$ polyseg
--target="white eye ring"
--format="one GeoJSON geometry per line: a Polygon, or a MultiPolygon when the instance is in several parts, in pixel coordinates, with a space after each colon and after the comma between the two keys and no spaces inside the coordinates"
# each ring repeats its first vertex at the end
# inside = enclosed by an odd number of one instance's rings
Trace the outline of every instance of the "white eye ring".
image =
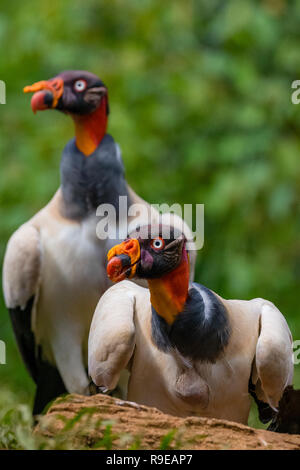
{"type": "Polygon", "coordinates": [[[84,91],[86,89],[87,85],[86,81],[82,79],[79,79],[81,80],[77,80],[74,84],[74,87],[75,91],[80,92],[84,91]]]}
{"type": "Polygon", "coordinates": [[[154,249],[158,250],[163,248],[165,244],[163,239],[159,238],[154,238],[156,239],[153,239],[151,244],[154,249]]]}

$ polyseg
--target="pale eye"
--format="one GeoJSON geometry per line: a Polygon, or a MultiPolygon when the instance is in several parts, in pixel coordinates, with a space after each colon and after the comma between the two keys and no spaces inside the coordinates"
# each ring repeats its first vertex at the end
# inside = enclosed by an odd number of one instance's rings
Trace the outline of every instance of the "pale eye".
{"type": "Polygon", "coordinates": [[[164,248],[165,244],[164,240],[162,238],[158,237],[154,239],[153,239],[151,243],[152,248],[154,248],[156,250],[162,250],[160,249],[164,248]]]}
{"type": "Polygon", "coordinates": [[[87,85],[86,81],[81,79],[79,80],[78,80],[74,83],[74,87],[75,91],[80,92],[84,91],[86,89],[87,85]]]}

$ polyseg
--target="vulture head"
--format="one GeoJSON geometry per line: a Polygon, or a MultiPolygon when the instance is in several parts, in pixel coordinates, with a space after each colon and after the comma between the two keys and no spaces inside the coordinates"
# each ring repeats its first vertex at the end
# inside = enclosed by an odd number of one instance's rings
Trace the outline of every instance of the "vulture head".
{"type": "Polygon", "coordinates": [[[37,82],[24,88],[24,93],[34,93],[31,100],[31,106],[34,113],[41,110],[52,109],[56,109],[63,112],[72,114],[85,115],[94,112],[104,100],[107,115],[108,114],[107,97],[107,89],[102,81],[95,75],[86,71],[64,71],[53,78],[37,82]]]}
{"type": "Polygon", "coordinates": [[[49,109],[56,109],[71,116],[75,122],[76,140],[77,147],[86,155],[91,154],[99,144],[106,132],[109,111],[108,100],[108,92],[106,87],[99,77],[87,71],[64,71],[53,78],[37,82],[24,88],[24,93],[34,93],[31,100],[31,106],[34,113],[38,111],[49,109]]]}
{"type": "Polygon", "coordinates": [[[118,282],[125,279],[130,279],[134,277],[145,279],[158,279],[172,272],[181,264],[183,257],[187,257],[185,246],[186,240],[183,233],[173,227],[163,225],[148,225],[139,228],[120,244],[115,246],[109,251],[107,256],[108,260],[107,271],[109,278],[114,282],[118,282]]]}

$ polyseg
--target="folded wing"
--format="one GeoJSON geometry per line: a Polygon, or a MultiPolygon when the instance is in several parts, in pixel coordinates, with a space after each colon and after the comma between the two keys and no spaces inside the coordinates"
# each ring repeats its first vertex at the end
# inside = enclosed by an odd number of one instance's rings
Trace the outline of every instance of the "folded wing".
{"type": "Polygon", "coordinates": [[[89,374],[96,385],[107,389],[112,390],[116,387],[122,370],[127,366],[133,354],[135,346],[135,327],[134,323],[135,307],[135,298],[134,289],[137,287],[132,283],[128,281],[124,281],[112,287],[106,291],[100,300],[95,311],[90,330],[89,339],[89,374]]]}
{"type": "Polygon", "coordinates": [[[256,348],[256,354],[252,380],[257,398],[265,403],[268,403],[271,408],[276,411],[280,400],[286,387],[292,384],[293,375],[292,344],[292,336],[286,321],[282,314],[272,303],[266,301],[262,304],[260,319],[260,330],[256,348]]]}
{"type": "Polygon", "coordinates": [[[8,243],[3,266],[3,287],[6,306],[9,310],[14,331],[19,348],[26,366],[30,374],[36,383],[37,380],[36,347],[33,333],[31,327],[32,312],[34,304],[34,300],[38,290],[41,265],[41,252],[39,234],[35,227],[27,224],[20,227],[13,235],[8,243]]]}

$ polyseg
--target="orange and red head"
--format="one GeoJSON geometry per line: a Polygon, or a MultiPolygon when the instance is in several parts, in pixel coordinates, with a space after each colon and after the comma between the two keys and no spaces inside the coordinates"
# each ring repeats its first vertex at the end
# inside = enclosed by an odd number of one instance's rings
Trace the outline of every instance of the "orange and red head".
{"type": "Polygon", "coordinates": [[[75,123],[76,137],[76,142],[79,149],[86,155],[91,154],[99,144],[106,132],[109,109],[108,104],[108,94],[107,89],[102,81],[95,75],[86,71],[65,71],[50,79],[37,82],[24,88],[24,93],[34,93],[31,100],[31,106],[34,113],[38,111],[49,109],[56,109],[67,114],[70,114],[75,123]]]}
{"type": "Polygon", "coordinates": [[[189,283],[189,266],[188,255],[185,248],[185,244],[186,240],[183,234],[172,227],[159,226],[145,226],[140,228],[135,232],[131,234],[130,238],[115,246],[109,251],[107,256],[108,260],[107,273],[109,277],[113,282],[117,282],[135,277],[143,279],[147,279],[151,295],[151,302],[158,314],[162,316],[170,324],[173,322],[176,316],[182,310],[187,298],[189,283]],[[166,236],[163,231],[168,231],[166,236]]]}

